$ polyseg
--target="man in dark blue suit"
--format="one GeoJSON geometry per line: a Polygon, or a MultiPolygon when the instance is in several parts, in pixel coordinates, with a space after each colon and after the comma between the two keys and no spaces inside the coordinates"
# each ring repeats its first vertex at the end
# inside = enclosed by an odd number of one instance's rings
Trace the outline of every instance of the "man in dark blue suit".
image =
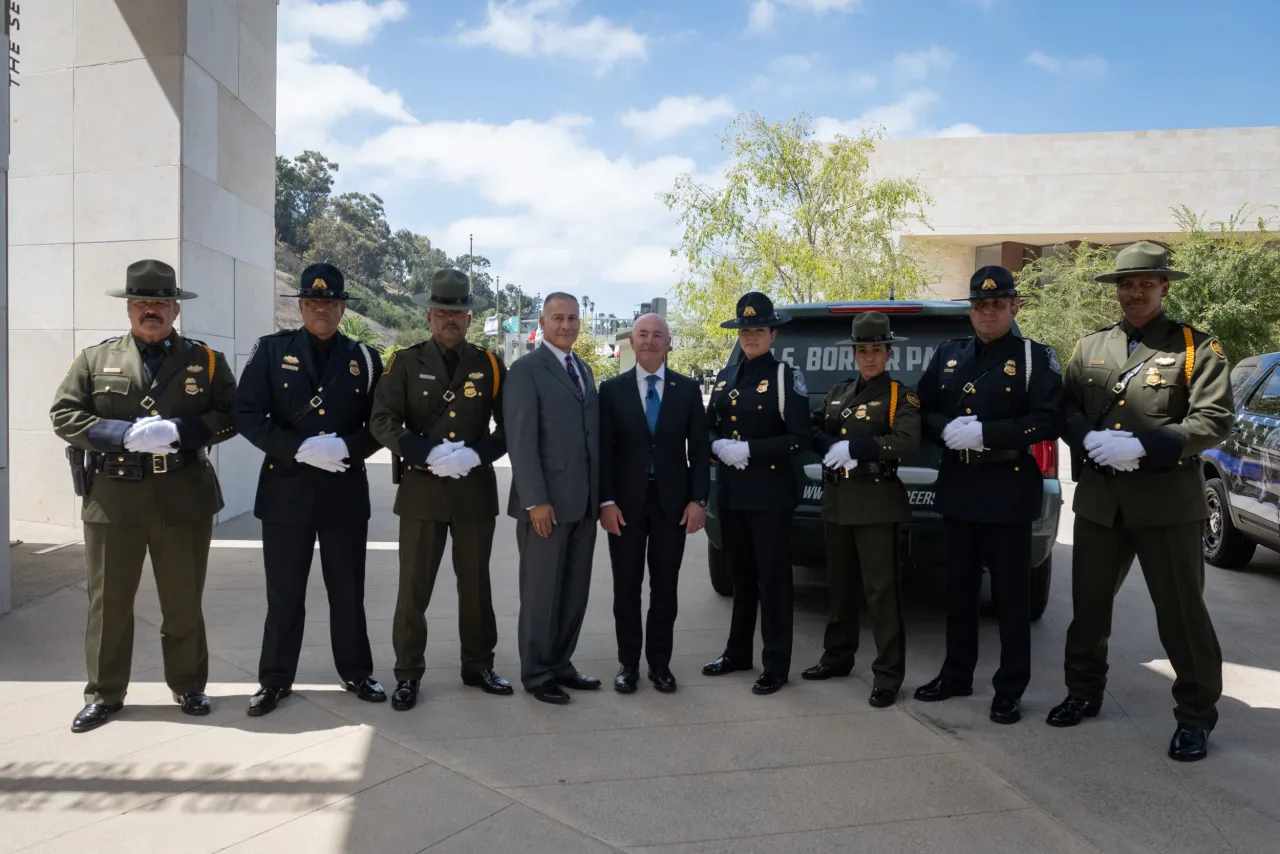
{"type": "Polygon", "coordinates": [[[948,556],[946,658],[939,676],[915,691],[915,699],[928,702],[972,694],[972,681],[978,657],[978,617],[980,584],[984,564],[990,572],[993,595],[999,606],[1001,663],[993,679],[994,695],[989,716],[995,723],[1012,724],[1021,719],[1020,699],[1030,679],[1030,588],[1031,528],[1041,511],[1044,480],[1030,449],[1033,444],[1057,438],[1062,411],[1063,387],[1060,368],[1051,348],[1015,334],[1011,328],[1020,303],[1017,287],[1010,271],[997,265],[980,268],[971,279],[968,301],[975,335],[942,343],[932,357],[918,386],[925,438],[943,446],[937,484],[938,506],[944,520],[948,556]]]}
{"type": "Polygon", "coordinates": [[[672,339],[666,321],[658,314],[646,314],[636,320],[630,336],[637,360],[636,367],[602,383],[600,390],[601,525],[607,533],[614,579],[614,610],[620,667],[614,683],[619,693],[632,693],[637,689],[641,649],[644,644],[650,682],[664,694],[676,691],[676,681],[670,669],[677,604],[677,587],[687,534],[703,529],[710,481],[710,437],[700,388],[695,381],[665,367],[672,339]],[[650,605],[645,632],[641,625],[641,593],[647,551],[650,582],[650,605]]]}
{"type": "Polygon", "coordinates": [[[332,651],[343,687],[368,703],[386,701],[385,691],[372,677],[373,666],[364,610],[365,559],[370,503],[365,460],[379,448],[368,427],[375,386],[383,368],[377,351],[337,331],[348,298],[342,273],[330,264],[313,264],[302,272],[299,295],[304,328],[279,332],[259,339],[238,387],[232,417],[241,434],[267,454],[262,464],[254,512],[261,521],[268,606],[259,671],[260,690],[250,699],[249,716],[267,715],[292,689],[303,637],[306,585],[318,536],[321,566],[329,602],[332,651]]]}

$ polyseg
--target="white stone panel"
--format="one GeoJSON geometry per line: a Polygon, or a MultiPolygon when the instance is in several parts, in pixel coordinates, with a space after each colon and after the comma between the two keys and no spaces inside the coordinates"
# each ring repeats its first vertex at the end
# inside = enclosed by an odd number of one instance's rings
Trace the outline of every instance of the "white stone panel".
{"type": "Polygon", "coordinates": [[[238,0],[238,16],[242,25],[246,27],[259,38],[272,44],[276,43],[277,27],[277,13],[278,3],[274,3],[269,0],[238,0]]]}
{"type": "Polygon", "coordinates": [[[975,268],[975,248],[970,245],[955,244],[923,237],[903,237],[903,244],[919,252],[924,266],[933,280],[929,293],[921,294],[922,298],[948,300],[966,296],[968,292],[968,282],[975,268]]]}
{"type": "MultiPolygon", "coordinates": [[[[10,474],[13,491],[10,506],[10,516],[14,523],[22,522],[35,524],[71,527],[79,524],[80,499],[75,496],[71,486],[69,470],[64,455],[66,444],[49,429],[36,432],[12,429],[9,436],[11,459],[10,474]]],[[[50,387],[45,400],[51,403],[54,389],[50,387]]],[[[21,529],[15,524],[13,532],[16,536],[21,529]]]]}
{"type": "Polygon", "coordinates": [[[184,57],[182,120],[182,164],[212,182],[217,183],[219,140],[218,109],[219,85],[206,71],[188,57],[184,57]]]}
{"type": "Polygon", "coordinates": [[[11,105],[11,143],[10,178],[67,174],[73,171],[72,140],[73,73],[70,69],[39,74],[21,76],[20,85],[10,87],[11,105]]]}
{"type": "Polygon", "coordinates": [[[105,291],[123,288],[126,282],[127,267],[134,262],[145,259],[159,260],[174,267],[181,285],[186,288],[185,273],[179,255],[179,241],[175,240],[158,241],[130,241],[95,243],[81,243],[75,246],[74,301],[75,328],[111,326],[118,324],[121,329],[127,328],[126,300],[108,296],[105,291]]]}
{"type": "MultiPolygon", "coordinates": [[[[240,28],[239,82],[239,97],[264,123],[274,130],[276,109],[276,69],[277,55],[275,35],[275,9],[271,8],[269,29],[241,21],[240,28]]],[[[255,4],[268,9],[268,3],[255,4]]]]}
{"type": "Polygon", "coordinates": [[[182,57],[170,56],[75,69],[75,100],[74,114],[75,170],[81,172],[133,169],[177,165],[181,162],[182,129],[181,125],[182,57]]]}
{"type": "Polygon", "coordinates": [[[184,333],[207,341],[206,335],[233,338],[235,331],[235,262],[231,257],[185,240],[182,245],[183,286],[197,293],[197,299],[184,302],[182,315],[184,333]]]}
{"type": "Polygon", "coordinates": [[[47,431],[53,428],[48,414],[56,388],[65,375],[75,356],[72,333],[68,330],[10,330],[9,355],[10,365],[21,368],[9,371],[10,428],[14,430],[47,431]],[[32,354],[39,354],[39,358],[32,358],[32,354]]]}
{"type": "Polygon", "coordinates": [[[233,94],[238,93],[239,81],[239,42],[240,26],[237,3],[232,0],[186,0],[187,18],[187,32],[186,47],[188,55],[233,94]]]}
{"type": "Polygon", "coordinates": [[[275,135],[273,130],[251,110],[225,90],[220,90],[218,101],[218,184],[243,200],[274,217],[274,185],[275,135]]]}
{"type": "Polygon", "coordinates": [[[71,329],[73,319],[73,253],[71,244],[45,244],[9,247],[8,289],[10,329],[71,329]]]}
{"type": "Polygon", "coordinates": [[[73,241],[73,175],[60,175],[50,177],[10,178],[8,182],[8,212],[9,246],[69,243],[73,241]]]}
{"type": "Polygon", "coordinates": [[[75,44],[74,63],[78,67],[152,57],[181,55],[183,48],[186,13],[183,3],[178,0],[75,0],[75,44]]]}
{"type": "MultiPolygon", "coordinates": [[[[10,39],[19,46],[21,85],[25,85],[26,76],[52,71],[71,69],[74,57],[74,0],[40,0],[39,4],[25,4],[19,17],[20,28],[11,32],[10,39]]],[[[16,87],[10,91],[16,95],[16,87]]]]}
{"type": "Polygon", "coordinates": [[[78,242],[91,242],[170,239],[180,237],[180,213],[181,181],[180,166],[75,174],[74,219],[75,237],[78,242]]]}
{"type": "Polygon", "coordinates": [[[207,179],[188,169],[183,173],[182,218],[182,238],[233,257],[240,257],[237,252],[238,240],[238,227],[237,210],[239,203],[235,196],[207,179]]]}
{"type": "Polygon", "coordinates": [[[218,453],[217,470],[226,506],[219,516],[220,522],[253,510],[260,467],[264,454],[241,436],[237,436],[215,447],[218,453]]]}
{"type": "Polygon", "coordinates": [[[238,351],[247,353],[258,338],[274,331],[274,275],[273,271],[239,261],[235,262],[235,335],[238,351]]]}
{"type": "Polygon", "coordinates": [[[237,250],[235,255],[238,259],[265,269],[274,269],[275,257],[274,226],[274,212],[268,213],[240,199],[236,199],[237,223],[237,250]]]}

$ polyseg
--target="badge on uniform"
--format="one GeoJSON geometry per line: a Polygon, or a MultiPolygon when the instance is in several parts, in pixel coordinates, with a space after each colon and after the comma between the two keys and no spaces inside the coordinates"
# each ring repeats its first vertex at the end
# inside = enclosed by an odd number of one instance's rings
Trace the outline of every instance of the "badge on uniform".
{"type": "Polygon", "coordinates": [[[1145,381],[1146,385],[1151,386],[1161,386],[1167,384],[1160,374],[1158,368],[1151,366],[1147,371],[1145,381]]]}
{"type": "Polygon", "coordinates": [[[474,372],[468,375],[471,380],[476,380],[483,379],[485,375],[483,372],[474,372]]]}
{"type": "Polygon", "coordinates": [[[913,392],[908,391],[905,396],[907,401],[917,408],[921,408],[921,402],[917,395],[913,392]]]}
{"type": "Polygon", "coordinates": [[[1003,370],[1006,375],[1013,376],[1017,373],[1016,361],[1012,359],[1007,360],[1003,370]]]}
{"type": "Polygon", "coordinates": [[[1176,362],[1176,358],[1171,356],[1166,357],[1160,357],[1155,359],[1155,364],[1160,366],[1169,367],[1173,366],[1176,362]]]}
{"type": "Polygon", "coordinates": [[[1224,351],[1217,337],[1210,340],[1208,345],[1213,352],[1220,358],[1226,359],[1224,351]]]}
{"type": "Polygon", "coordinates": [[[194,374],[203,371],[203,366],[199,364],[192,364],[185,367],[187,371],[194,374]]]}
{"type": "Polygon", "coordinates": [[[868,412],[866,404],[860,404],[854,414],[855,419],[865,420],[868,419],[868,412]]]}
{"type": "Polygon", "coordinates": [[[719,391],[723,389],[726,385],[727,381],[721,379],[715,387],[715,391],[719,391]]]}
{"type": "Polygon", "coordinates": [[[197,384],[196,380],[192,377],[188,377],[185,382],[185,392],[189,395],[197,395],[201,390],[197,384]]]}
{"type": "Polygon", "coordinates": [[[951,359],[945,364],[949,368],[953,368],[957,366],[958,362],[956,359],[951,359]]]}
{"type": "Polygon", "coordinates": [[[295,356],[291,355],[285,355],[283,358],[284,362],[289,364],[296,365],[299,363],[299,359],[295,356]]]}
{"type": "Polygon", "coordinates": [[[873,406],[878,406],[882,405],[882,401],[879,400],[869,401],[869,405],[875,407],[873,406]]]}
{"type": "Polygon", "coordinates": [[[351,375],[356,376],[360,375],[359,367],[356,360],[351,360],[349,364],[349,370],[351,375]]]}
{"type": "Polygon", "coordinates": [[[468,380],[464,385],[463,393],[466,398],[475,398],[478,393],[472,381],[468,380]]]}
{"type": "Polygon", "coordinates": [[[294,371],[298,371],[301,369],[296,365],[286,364],[282,364],[280,367],[283,369],[294,371]]]}
{"type": "Polygon", "coordinates": [[[756,392],[762,394],[767,392],[769,388],[769,382],[766,378],[757,385],[756,392]]]}

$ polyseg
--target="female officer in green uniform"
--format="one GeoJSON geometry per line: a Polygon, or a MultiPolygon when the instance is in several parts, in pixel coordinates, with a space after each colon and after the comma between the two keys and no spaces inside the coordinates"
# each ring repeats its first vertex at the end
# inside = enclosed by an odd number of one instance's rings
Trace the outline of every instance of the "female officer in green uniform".
{"type": "Polygon", "coordinates": [[[899,459],[918,450],[921,433],[919,399],[885,371],[890,345],[907,340],[893,335],[886,315],[871,311],[854,318],[851,339],[860,376],[835,384],[813,416],[816,452],[824,454],[823,512],[831,609],[820,662],[802,673],[803,679],[822,680],[851,673],[859,641],[858,576],[865,592],[877,651],[870,704],[875,707],[891,706],[902,684],[905,670],[905,640],[900,595],[900,576],[897,550],[898,524],[910,518],[907,492],[896,472],[899,459]]]}

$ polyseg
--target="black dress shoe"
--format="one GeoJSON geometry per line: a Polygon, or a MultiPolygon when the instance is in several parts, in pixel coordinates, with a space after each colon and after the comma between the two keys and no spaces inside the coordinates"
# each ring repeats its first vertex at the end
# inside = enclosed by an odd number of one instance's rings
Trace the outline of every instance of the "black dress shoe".
{"type": "Polygon", "coordinates": [[[663,666],[661,667],[651,667],[648,672],[647,677],[658,691],[664,693],[674,693],[677,689],[677,684],[674,676],[669,667],[663,666]]]}
{"type": "Polygon", "coordinates": [[[542,702],[557,705],[566,705],[571,701],[569,696],[554,679],[550,679],[545,682],[532,688],[527,688],[528,693],[533,694],[534,698],[542,702]]]}
{"type": "Polygon", "coordinates": [[[497,695],[513,695],[513,689],[510,683],[504,678],[498,675],[493,669],[489,668],[481,671],[463,671],[462,680],[465,685],[472,687],[479,687],[486,693],[497,695]]]}
{"type": "Polygon", "coordinates": [[[787,681],[787,679],[766,672],[761,675],[753,685],[752,692],[758,695],[768,695],[777,692],[787,681]]]}
{"type": "Polygon", "coordinates": [[[948,682],[941,675],[915,691],[914,696],[917,701],[932,702],[942,701],[955,696],[972,696],[972,686],[958,686],[948,682]]]}
{"type": "Polygon", "coordinates": [[[84,706],[82,710],[74,717],[71,731],[75,733],[83,733],[96,728],[108,722],[110,715],[120,711],[123,707],[123,703],[109,704],[90,703],[84,706]]]}
{"type": "Polygon", "coordinates": [[[619,693],[628,694],[633,693],[637,690],[638,684],[638,667],[634,667],[622,665],[615,677],[614,682],[615,691],[619,693]]]}
{"type": "Polygon", "coordinates": [[[1170,743],[1168,754],[1175,761],[1189,762],[1201,760],[1207,756],[1207,742],[1209,734],[1204,728],[1180,723],[1170,743]]]}
{"type": "Polygon", "coordinates": [[[1018,722],[1021,718],[1020,699],[998,695],[992,701],[990,713],[990,719],[994,722],[1001,724],[1012,724],[1018,722]]]}
{"type": "Polygon", "coordinates": [[[1061,728],[1077,726],[1085,717],[1095,717],[1099,714],[1101,707],[1101,701],[1092,701],[1076,696],[1068,696],[1063,702],[1051,710],[1046,721],[1050,726],[1061,728]]]}
{"type": "Polygon", "coordinates": [[[566,677],[556,677],[555,682],[562,686],[572,688],[576,690],[595,690],[600,688],[602,683],[598,678],[576,672],[571,675],[566,677]]]}
{"type": "Polygon", "coordinates": [[[844,677],[849,676],[852,671],[852,666],[846,667],[837,667],[822,663],[820,663],[802,671],[801,675],[803,679],[810,680],[826,680],[833,677],[844,677]]]}
{"type": "Polygon", "coordinates": [[[247,715],[252,717],[263,716],[276,709],[279,701],[291,694],[291,688],[263,687],[250,699],[247,715]]]}
{"type": "Polygon", "coordinates": [[[405,711],[413,708],[416,704],[420,686],[420,680],[402,680],[398,682],[391,698],[392,709],[399,711],[405,711]]]}
{"type": "Polygon", "coordinates": [[[343,681],[342,686],[345,690],[355,693],[360,700],[373,703],[385,702],[387,698],[386,692],[380,684],[371,677],[366,677],[358,682],[343,681]]]}
{"type": "Polygon", "coordinates": [[[208,715],[211,711],[211,704],[206,694],[202,692],[193,692],[185,694],[173,694],[174,701],[180,705],[182,713],[194,716],[201,716],[208,715]]]}
{"type": "Polygon", "coordinates": [[[886,689],[873,689],[868,700],[869,705],[876,708],[887,708],[894,704],[896,696],[896,692],[891,692],[886,689]]]}
{"type": "Polygon", "coordinates": [[[753,665],[749,662],[741,664],[731,660],[727,655],[723,655],[713,661],[703,666],[702,671],[703,675],[712,676],[722,675],[738,671],[749,671],[753,669],[753,665]]]}

